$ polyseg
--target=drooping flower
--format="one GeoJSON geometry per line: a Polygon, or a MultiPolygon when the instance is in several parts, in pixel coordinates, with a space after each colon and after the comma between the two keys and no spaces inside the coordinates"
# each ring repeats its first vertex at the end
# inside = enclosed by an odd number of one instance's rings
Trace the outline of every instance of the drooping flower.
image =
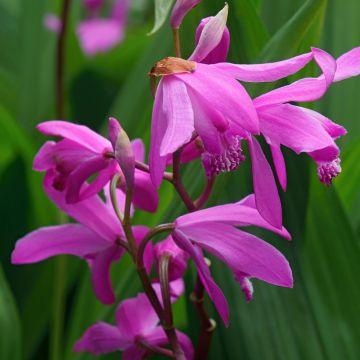
{"type": "MultiPolygon", "coordinates": [[[[99,15],[104,2],[103,0],[84,0],[83,3],[87,14],[85,19],[79,22],[76,30],[81,47],[87,56],[93,56],[97,54],[109,51],[123,40],[129,6],[129,0],[115,0],[113,5],[107,18],[103,18],[99,15]]],[[[45,25],[50,31],[59,32],[61,27],[61,20],[53,14],[50,14],[45,17],[45,25]]]]}
{"type": "MultiPolygon", "coordinates": [[[[115,173],[123,174],[114,156],[114,151],[111,142],[88,128],[84,126],[62,121],[48,121],[38,124],[37,128],[43,135],[60,137],[63,139],[57,142],[51,141],[46,142],[39,151],[35,158],[33,166],[34,170],[54,173],[52,187],[58,191],[65,193],[66,202],[73,203],[83,200],[99,192],[109,181],[115,173]],[[86,187],[82,186],[90,177],[97,174],[96,178],[86,187]]],[[[135,174],[135,188],[133,200],[134,205],[146,211],[152,212],[156,210],[158,202],[158,196],[148,174],[136,169],[135,174]]],[[[144,146],[141,140],[137,139],[132,142],[133,152],[136,160],[144,162],[144,146]]],[[[125,191],[125,179],[120,186],[125,191]]]]}
{"type": "Polygon", "coordinates": [[[176,28],[176,29],[180,28],[182,22],[187,13],[198,4],[202,0],[176,0],[176,2],[173,8],[171,16],[170,21],[172,28],[176,28]]]}
{"type": "MultiPolygon", "coordinates": [[[[97,355],[110,352],[123,351],[122,359],[127,360],[142,360],[148,353],[150,347],[161,347],[168,344],[168,340],[163,329],[159,324],[159,319],[152,307],[145,294],[141,293],[134,298],[123,301],[118,307],[116,311],[116,325],[111,325],[104,322],[99,322],[89,327],[83,335],[81,339],[77,341],[74,347],[74,351],[79,352],[87,351],[97,355]]],[[[193,358],[193,349],[190,339],[182,332],[176,331],[178,339],[184,351],[186,358],[190,360],[193,358]]],[[[181,282],[170,283],[170,288],[181,286],[181,282]]],[[[175,292],[179,297],[183,291],[179,288],[175,292]]]]}
{"type": "Polygon", "coordinates": [[[177,150],[191,145],[194,138],[202,143],[202,159],[206,174],[210,177],[226,171],[235,170],[244,159],[241,144],[241,140],[247,140],[252,144],[251,155],[254,162],[258,161],[264,165],[262,171],[258,165],[254,164],[254,184],[257,206],[263,217],[279,229],[282,223],[281,206],[273,174],[260,146],[256,146],[256,140],[251,137],[260,134],[259,120],[252,100],[238,80],[251,81],[274,81],[288,76],[298,71],[314,58],[314,51],[276,63],[248,65],[234,65],[225,63],[229,45],[229,34],[226,28],[227,6],[215,16],[202,21],[197,32],[197,47],[188,60],[168,58],[158,63],[152,71],[154,75],[163,76],[157,89],[152,118],[151,143],[149,158],[151,177],[155,186],[159,186],[162,180],[162,175],[171,155],[177,150]],[[227,71],[226,65],[233,66],[237,69],[235,76],[231,71],[227,71]],[[259,177],[259,170],[266,173],[266,182],[264,177],[259,177]]]}
{"type": "Polygon", "coordinates": [[[247,300],[252,299],[252,289],[251,278],[256,278],[278,286],[292,287],[292,275],[290,267],[284,256],[275,248],[254,235],[235,228],[235,226],[257,226],[271,231],[290,240],[290,235],[285,228],[278,229],[265,221],[256,208],[254,194],[237,203],[218,206],[180,216],[175,222],[175,229],[171,234],[177,245],[191,256],[198,270],[199,275],[209,296],[214,303],[225,324],[228,325],[229,321],[228,307],[227,302],[223,294],[212,278],[210,271],[204,259],[202,250],[206,251],[223,261],[231,270],[242,289],[247,300]]]}
{"type": "MultiPolygon", "coordinates": [[[[24,264],[35,263],[56,255],[65,254],[77,256],[87,261],[92,273],[92,283],[97,298],[105,304],[111,304],[116,300],[112,287],[109,272],[112,263],[119,260],[125,252],[124,248],[119,244],[119,240],[126,241],[125,235],[112,207],[109,192],[109,185],[104,188],[106,200],[104,203],[98,194],[89,197],[82,201],[75,204],[67,204],[63,193],[54,189],[53,185],[56,174],[53,169],[46,172],[44,180],[44,189],[49,198],[63,211],[80,224],[68,224],[56,226],[43,227],[28,234],[17,241],[12,257],[12,264],[24,264]]],[[[146,226],[134,226],[133,230],[136,241],[140,242],[148,230],[146,226]]],[[[145,267],[150,270],[152,262],[152,245],[149,243],[145,251],[144,260],[145,267]]],[[[125,197],[121,191],[117,190],[119,206],[124,207],[125,197]]]]}

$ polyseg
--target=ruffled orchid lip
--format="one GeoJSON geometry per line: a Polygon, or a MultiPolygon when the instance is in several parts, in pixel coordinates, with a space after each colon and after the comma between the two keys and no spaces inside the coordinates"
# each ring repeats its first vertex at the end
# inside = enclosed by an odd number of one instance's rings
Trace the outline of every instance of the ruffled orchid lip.
{"type": "Polygon", "coordinates": [[[176,57],[166,57],[156,63],[150,71],[148,75],[158,77],[182,73],[191,73],[196,70],[197,62],[191,61],[176,57]]]}

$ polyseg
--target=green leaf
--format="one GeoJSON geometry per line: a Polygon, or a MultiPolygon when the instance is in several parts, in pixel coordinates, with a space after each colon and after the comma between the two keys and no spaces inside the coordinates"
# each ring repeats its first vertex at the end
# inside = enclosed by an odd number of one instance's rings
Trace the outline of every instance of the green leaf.
{"type": "Polygon", "coordinates": [[[0,358],[4,360],[16,360],[21,359],[21,334],[20,323],[18,315],[17,308],[9,287],[6,281],[5,275],[0,264],[0,331],[1,335],[0,340],[0,358]]]}
{"type": "Polygon", "coordinates": [[[173,3],[174,3],[174,0],[154,0],[155,6],[155,18],[154,25],[152,29],[149,34],[150,35],[151,35],[157,32],[162,26],[165,22],[169,13],[173,3]]]}

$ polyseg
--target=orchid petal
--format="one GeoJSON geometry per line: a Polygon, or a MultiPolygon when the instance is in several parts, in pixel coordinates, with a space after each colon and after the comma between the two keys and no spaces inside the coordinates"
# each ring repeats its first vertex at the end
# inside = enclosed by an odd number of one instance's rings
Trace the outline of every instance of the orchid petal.
{"type": "Polygon", "coordinates": [[[127,348],[122,354],[121,360],[142,360],[144,359],[144,355],[146,355],[147,351],[144,349],[137,347],[134,346],[127,348]]]}
{"type": "Polygon", "coordinates": [[[337,82],[355,76],[360,75],[360,47],[357,47],[339,57],[336,61],[337,65],[334,81],[337,82]]]}
{"type": "Polygon", "coordinates": [[[53,14],[46,14],[44,18],[44,24],[47,29],[53,32],[58,34],[61,30],[62,26],[62,22],[60,18],[57,16],[53,14]]]}
{"type": "Polygon", "coordinates": [[[271,63],[257,64],[244,64],[220,63],[213,64],[212,67],[223,72],[228,76],[235,78],[238,80],[246,82],[272,82],[289,76],[297,72],[310,62],[314,55],[310,52],[310,53],[303,54],[289,59],[271,63]]]}
{"type": "Polygon", "coordinates": [[[161,80],[158,86],[155,98],[152,117],[151,138],[150,150],[149,157],[149,162],[151,179],[155,187],[157,188],[160,186],[162,179],[166,166],[166,156],[160,156],[160,146],[166,130],[166,117],[163,111],[163,80],[161,80]]]}
{"type": "Polygon", "coordinates": [[[96,295],[99,300],[103,303],[109,305],[114,303],[116,299],[112,286],[111,282],[110,273],[110,268],[113,261],[119,260],[122,255],[124,254],[125,250],[117,245],[114,245],[107,248],[101,252],[97,253],[94,258],[89,261],[90,266],[92,273],[92,284],[96,295]]]}
{"type": "Polygon", "coordinates": [[[228,15],[228,5],[226,4],[224,8],[214,17],[211,18],[205,25],[201,33],[199,40],[195,49],[189,60],[200,62],[204,59],[218,46],[221,41],[223,37],[224,32],[226,28],[226,23],[228,15]]]}
{"type": "Polygon", "coordinates": [[[288,287],[292,287],[292,278],[290,266],[282,254],[275,248],[266,242],[251,234],[246,233],[229,225],[211,222],[202,227],[202,225],[190,226],[182,230],[190,238],[198,245],[205,250],[217,257],[228,265],[233,272],[238,280],[245,274],[250,277],[254,277],[275,285],[288,287]]]}
{"type": "Polygon", "coordinates": [[[273,161],[278,178],[283,191],[286,191],[287,184],[287,180],[286,167],[284,157],[279,145],[270,145],[270,149],[272,154],[273,161]]]}
{"type": "Polygon", "coordinates": [[[19,264],[35,263],[56,255],[65,254],[83,257],[89,254],[103,250],[108,246],[108,242],[89,229],[79,224],[67,224],[58,226],[46,227],[41,228],[30,233],[17,241],[15,248],[12,254],[12,264],[19,264]]]}
{"type": "Polygon", "coordinates": [[[118,307],[116,311],[116,320],[117,326],[120,332],[130,339],[140,335],[146,334],[151,330],[156,327],[159,322],[159,319],[145,294],[141,293],[134,298],[128,299],[122,302],[118,307]]]}
{"type": "Polygon", "coordinates": [[[166,130],[163,137],[160,148],[160,156],[165,156],[174,152],[180,148],[183,145],[190,141],[194,128],[194,116],[191,103],[184,83],[174,77],[168,76],[163,79],[163,110],[167,120],[166,130]]]}
{"type": "Polygon", "coordinates": [[[81,338],[75,343],[74,348],[74,352],[81,352],[86,351],[91,353],[95,355],[123,350],[129,346],[128,341],[119,331],[116,327],[103,322],[98,322],[87,329],[81,338]]]}
{"type": "MultiPolygon", "coordinates": [[[[234,79],[226,76],[221,72],[213,68],[209,65],[198,63],[196,70],[192,73],[172,75],[182,80],[199,98],[206,103],[208,108],[212,108],[221,114],[230,121],[233,122],[242,128],[252,133],[259,133],[259,128],[257,115],[251,99],[241,84],[234,79]]],[[[193,95],[191,99],[193,102],[193,95]]]]}
{"type": "MultiPolygon", "coordinates": [[[[228,29],[225,25],[225,28],[221,39],[219,43],[213,50],[209,52],[207,56],[201,60],[201,63],[208,64],[214,64],[226,61],[229,49],[230,43],[230,34],[228,29]]],[[[205,26],[213,17],[207,17],[209,18],[202,19],[196,31],[196,44],[198,44],[205,26]]]]}
{"type": "Polygon", "coordinates": [[[282,104],[280,105],[275,105],[259,110],[260,125],[261,131],[266,138],[270,139],[271,144],[277,145],[281,144],[291,149],[297,153],[305,152],[307,153],[327,148],[334,149],[328,154],[330,155],[329,162],[338,156],[339,150],[333,139],[323,127],[323,123],[319,121],[319,117],[313,117],[314,113],[293,105],[282,104]]]}
{"type": "Polygon", "coordinates": [[[333,81],[336,70],[336,61],[329,54],[322,50],[313,48],[312,50],[315,60],[319,66],[323,73],[323,75],[317,78],[305,78],[297,81],[289,85],[281,87],[257,97],[253,102],[258,110],[261,107],[288,102],[305,102],[317,100],[323,96],[333,81]]]}
{"type": "Polygon", "coordinates": [[[248,143],[252,161],[253,183],[257,208],[262,217],[275,227],[281,230],[282,226],[282,211],[281,204],[272,170],[262,150],[260,145],[255,138],[249,138],[248,143]]]}
{"type": "Polygon", "coordinates": [[[201,250],[196,246],[194,246],[188,238],[182,231],[175,229],[173,233],[173,238],[177,245],[191,256],[198,270],[198,273],[205,288],[209,296],[214,303],[215,306],[226,326],[230,325],[229,324],[229,311],[227,301],[219,287],[217,286],[212,277],[209,268],[206,263],[203,257],[201,250]]]}
{"type": "Polygon", "coordinates": [[[49,170],[44,177],[44,189],[49,198],[62,210],[70,216],[90,229],[105,239],[111,242],[115,241],[120,236],[124,236],[123,230],[113,211],[108,208],[98,195],[95,195],[75,204],[67,204],[65,201],[64,193],[56,190],[52,186],[54,179],[54,174],[49,170]]]}
{"type": "Polygon", "coordinates": [[[128,12],[130,0],[116,0],[112,3],[114,4],[111,10],[111,18],[117,21],[122,29],[123,28],[125,27],[128,12]]]}
{"type": "Polygon", "coordinates": [[[104,149],[111,149],[111,143],[106,139],[98,134],[87,127],[82,125],[79,125],[64,121],[59,121],[55,120],[41,123],[36,126],[37,130],[43,134],[49,136],[57,136],[65,138],[73,141],[89,149],[98,153],[103,153],[104,149]]]}
{"type": "Polygon", "coordinates": [[[140,139],[135,139],[131,141],[132,149],[134,156],[136,161],[144,162],[145,158],[145,146],[142,140],[140,139]]]}

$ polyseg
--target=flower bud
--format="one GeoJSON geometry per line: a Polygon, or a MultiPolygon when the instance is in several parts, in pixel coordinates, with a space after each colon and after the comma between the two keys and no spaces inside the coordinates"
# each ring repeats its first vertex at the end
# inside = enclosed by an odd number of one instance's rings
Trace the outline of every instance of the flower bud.
{"type": "Polygon", "coordinates": [[[177,0],[172,12],[170,21],[171,23],[172,28],[176,29],[180,28],[182,22],[187,13],[198,4],[201,0],[177,0]]]}
{"type": "Polygon", "coordinates": [[[132,148],[131,143],[125,131],[121,127],[119,123],[116,119],[111,117],[109,120],[109,136],[113,147],[115,159],[116,159],[124,175],[126,182],[127,188],[133,188],[134,184],[135,160],[132,148]]]}

